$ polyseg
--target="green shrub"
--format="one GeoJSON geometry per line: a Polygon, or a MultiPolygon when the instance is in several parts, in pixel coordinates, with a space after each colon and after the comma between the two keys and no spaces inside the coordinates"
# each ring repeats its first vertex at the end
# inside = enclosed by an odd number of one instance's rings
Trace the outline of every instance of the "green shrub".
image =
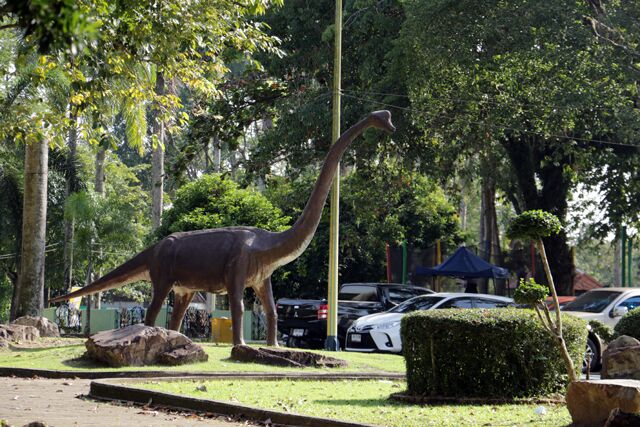
{"type": "Polygon", "coordinates": [[[589,325],[591,329],[602,341],[605,345],[609,343],[614,337],[614,331],[611,327],[600,321],[596,320],[590,320],[589,325]]]}
{"type": "MultiPolygon", "coordinates": [[[[567,371],[559,349],[552,336],[543,328],[533,310],[513,309],[472,310],[446,309],[411,313],[402,319],[402,339],[407,369],[408,392],[413,394],[455,397],[498,397],[507,398],[541,396],[564,391],[567,383],[567,371]]],[[[575,367],[581,366],[587,337],[587,326],[584,320],[563,314],[563,335],[575,367]]]]}
{"type": "Polygon", "coordinates": [[[506,234],[513,239],[541,239],[548,236],[557,234],[561,231],[562,227],[560,220],[554,215],[548,212],[541,210],[531,210],[522,213],[511,221],[506,234]]]}
{"type": "Polygon", "coordinates": [[[547,286],[536,283],[534,279],[532,277],[527,281],[520,279],[520,283],[514,294],[514,299],[517,304],[527,304],[533,307],[534,306],[539,303],[543,303],[548,294],[549,290],[547,286]]]}
{"type": "Polygon", "coordinates": [[[640,340],[640,308],[637,308],[630,311],[621,318],[614,328],[614,336],[617,337],[624,335],[630,336],[640,340]]]}

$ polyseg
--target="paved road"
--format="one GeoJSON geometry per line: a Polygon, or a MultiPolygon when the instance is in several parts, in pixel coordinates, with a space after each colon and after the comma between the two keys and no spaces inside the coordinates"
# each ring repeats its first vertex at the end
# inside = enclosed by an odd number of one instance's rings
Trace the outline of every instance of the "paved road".
{"type": "Polygon", "coordinates": [[[194,426],[203,427],[207,426],[226,427],[244,426],[248,424],[233,422],[225,417],[203,418],[193,414],[189,415],[159,411],[137,407],[120,406],[115,404],[77,397],[88,394],[90,380],[68,380],[26,379],[1,377],[0,382],[0,420],[4,420],[12,426],[20,427],[32,421],[43,421],[49,426],[61,427],[80,426],[107,426],[111,427],[130,426],[140,427],[153,426],[194,426]]]}

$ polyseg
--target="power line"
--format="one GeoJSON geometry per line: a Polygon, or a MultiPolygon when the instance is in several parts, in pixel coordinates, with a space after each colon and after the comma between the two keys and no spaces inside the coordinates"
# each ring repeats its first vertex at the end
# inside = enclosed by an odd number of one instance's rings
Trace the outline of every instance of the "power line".
{"type": "MultiPolygon", "coordinates": [[[[495,101],[488,97],[482,99],[462,98],[454,97],[443,95],[433,96],[430,99],[450,101],[458,103],[464,103],[468,104],[473,103],[482,104],[480,103],[499,105],[504,105],[499,101],[495,101]]],[[[364,94],[378,96],[405,98],[411,100],[411,96],[404,94],[398,94],[394,93],[359,90],[343,89],[343,92],[350,92],[358,94],[364,94]]],[[[567,106],[561,106],[545,104],[546,107],[549,107],[554,110],[575,110],[574,108],[567,106]]],[[[591,106],[590,109],[595,111],[604,110],[610,110],[606,107],[591,106]]],[[[537,110],[520,106],[519,109],[523,111],[534,112],[537,110]]]]}
{"type": "MultiPolygon", "coordinates": [[[[511,127],[494,125],[490,123],[486,122],[470,120],[465,119],[466,122],[504,130],[508,130],[516,132],[539,136],[545,136],[545,138],[550,138],[565,139],[582,142],[606,145],[640,148],[640,144],[632,144],[585,138],[566,135],[558,135],[556,134],[544,135],[538,132],[511,127]]],[[[350,98],[375,104],[386,107],[404,111],[416,113],[428,116],[430,113],[410,107],[404,107],[375,100],[375,99],[359,97],[354,95],[350,95],[345,93],[344,96],[350,98]]],[[[456,117],[450,116],[445,114],[441,114],[435,117],[438,118],[446,118],[454,120],[456,117]]]]}
{"type": "MultiPolygon", "coordinates": [[[[45,253],[53,252],[54,251],[58,249],[50,249],[60,245],[63,243],[52,243],[54,244],[47,245],[45,246],[45,253]],[[51,250],[46,250],[48,248],[51,250]]],[[[0,259],[9,259],[18,255],[17,253],[12,253],[8,254],[0,254],[0,259]]]]}

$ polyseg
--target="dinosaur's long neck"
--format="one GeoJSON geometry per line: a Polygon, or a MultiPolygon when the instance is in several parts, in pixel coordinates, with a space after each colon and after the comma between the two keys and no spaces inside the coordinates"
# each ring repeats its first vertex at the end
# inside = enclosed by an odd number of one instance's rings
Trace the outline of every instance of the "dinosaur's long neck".
{"type": "Polygon", "coordinates": [[[272,253],[278,261],[278,265],[286,264],[300,255],[306,248],[310,242],[319,224],[324,206],[341,158],[351,142],[373,123],[370,117],[362,120],[344,132],[328,152],[321,171],[312,192],[302,213],[293,226],[289,229],[279,234],[276,245],[273,249],[272,253]]]}

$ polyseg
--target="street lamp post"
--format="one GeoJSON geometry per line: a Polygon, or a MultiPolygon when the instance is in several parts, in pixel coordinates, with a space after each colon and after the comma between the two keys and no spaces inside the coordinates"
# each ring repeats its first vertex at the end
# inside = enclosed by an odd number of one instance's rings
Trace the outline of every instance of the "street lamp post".
{"type": "MultiPolygon", "coordinates": [[[[340,347],[337,335],[338,283],[338,267],[339,211],[340,179],[340,167],[338,167],[333,180],[330,204],[330,248],[329,259],[327,336],[324,349],[332,351],[339,351],[340,347]]],[[[335,30],[334,34],[335,40],[334,57],[333,90],[332,143],[336,142],[340,136],[341,84],[341,52],[342,30],[342,0],[336,0],[335,9],[335,30]]]]}

